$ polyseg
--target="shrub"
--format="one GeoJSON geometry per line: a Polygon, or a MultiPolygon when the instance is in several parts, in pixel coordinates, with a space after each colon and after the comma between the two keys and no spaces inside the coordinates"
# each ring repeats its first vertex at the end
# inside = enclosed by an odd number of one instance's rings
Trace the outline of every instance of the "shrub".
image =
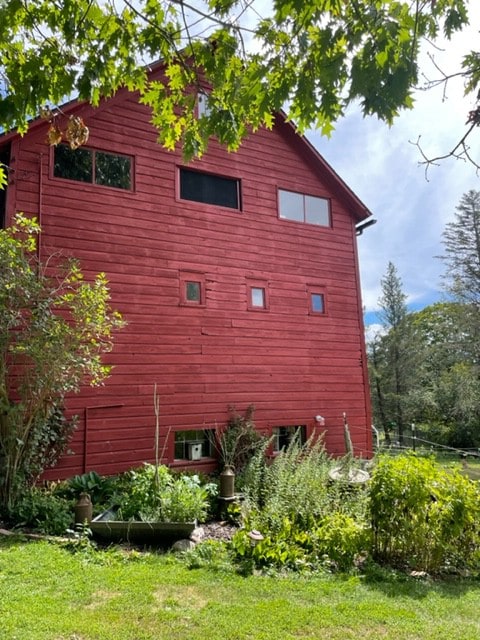
{"type": "Polygon", "coordinates": [[[433,572],[452,566],[458,568],[479,567],[478,546],[480,542],[480,492],[476,484],[463,476],[456,470],[442,468],[431,459],[418,458],[411,454],[394,458],[385,456],[380,458],[374,470],[370,486],[369,509],[372,526],[374,558],[383,563],[403,566],[433,572]]]}
{"type": "Polygon", "coordinates": [[[24,527],[40,533],[52,535],[60,535],[65,534],[67,529],[71,526],[73,519],[73,508],[71,503],[49,491],[36,487],[30,489],[20,498],[16,502],[9,512],[9,519],[17,527],[24,527]]]}
{"type": "Polygon", "coordinates": [[[295,439],[287,449],[279,454],[270,465],[261,452],[254,456],[244,473],[245,491],[244,513],[245,527],[235,535],[232,541],[232,547],[236,557],[245,571],[268,567],[302,570],[327,567],[346,570],[352,567],[356,556],[367,548],[366,521],[366,491],[361,487],[354,489],[340,483],[332,483],[329,479],[329,471],[333,465],[324,450],[322,442],[309,442],[303,447],[295,439]],[[263,535],[263,540],[253,545],[248,533],[249,529],[258,529],[263,535]]]}
{"type": "Polygon", "coordinates": [[[331,483],[329,479],[329,470],[334,466],[324,449],[322,441],[308,442],[302,447],[295,438],[286,450],[281,451],[269,465],[262,450],[256,454],[247,468],[244,477],[245,509],[255,529],[271,531],[281,528],[285,517],[310,526],[312,521],[320,521],[325,515],[335,511],[346,513],[355,513],[361,519],[365,511],[365,494],[362,489],[350,491],[340,484],[331,483]]]}

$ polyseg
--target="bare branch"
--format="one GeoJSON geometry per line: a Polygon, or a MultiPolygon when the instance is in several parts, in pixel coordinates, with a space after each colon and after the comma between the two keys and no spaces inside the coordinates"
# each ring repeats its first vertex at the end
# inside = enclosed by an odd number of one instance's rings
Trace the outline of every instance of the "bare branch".
{"type": "MultiPolygon", "coordinates": [[[[424,160],[419,162],[420,165],[425,165],[425,178],[428,182],[428,169],[432,166],[439,166],[439,161],[452,158],[466,162],[470,162],[476,169],[477,175],[480,171],[480,164],[478,161],[474,160],[470,153],[470,148],[467,144],[467,139],[470,135],[476,126],[480,126],[476,119],[470,120],[466,123],[471,125],[470,126],[464,135],[452,149],[447,153],[433,157],[428,157],[420,143],[421,136],[418,137],[416,142],[409,141],[409,143],[417,147],[423,159],[424,160]]],[[[480,107],[474,113],[480,113],[480,107]]]]}

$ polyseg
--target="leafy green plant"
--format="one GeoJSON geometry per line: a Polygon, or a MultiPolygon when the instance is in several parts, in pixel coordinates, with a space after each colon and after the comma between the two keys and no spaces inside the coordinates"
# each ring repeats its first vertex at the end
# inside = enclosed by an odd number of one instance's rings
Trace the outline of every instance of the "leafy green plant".
{"type": "Polygon", "coordinates": [[[480,559],[478,551],[480,543],[480,491],[477,484],[461,475],[458,470],[442,468],[433,459],[417,457],[412,454],[395,457],[382,456],[377,462],[371,480],[369,502],[369,511],[372,525],[374,558],[381,562],[433,572],[449,568],[478,568],[480,559]]]}
{"type": "Polygon", "coordinates": [[[146,463],[142,467],[129,471],[124,475],[123,486],[123,496],[120,503],[119,515],[126,520],[130,519],[148,521],[171,522],[190,522],[196,520],[203,521],[207,517],[210,506],[210,499],[216,491],[215,483],[203,484],[198,475],[177,475],[171,472],[169,468],[163,465],[156,466],[146,463]]]}
{"type": "Polygon", "coordinates": [[[18,528],[26,528],[36,532],[52,535],[64,535],[73,522],[73,511],[71,503],[49,491],[41,488],[33,487],[26,491],[15,503],[8,514],[9,520],[18,528]]]}
{"type": "Polygon", "coordinates": [[[324,516],[319,526],[314,531],[316,553],[321,555],[336,568],[343,571],[350,570],[362,555],[366,555],[369,548],[370,538],[367,525],[344,513],[337,512],[324,516]]]}
{"type": "Polygon", "coordinates": [[[286,449],[281,451],[270,464],[265,458],[263,451],[259,451],[252,459],[244,474],[244,492],[245,496],[244,509],[254,528],[269,531],[274,531],[281,528],[285,517],[304,523],[309,526],[312,518],[317,521],[334,510],[354,514],[361,519],[365,511],[365,492],[360,488],[356,491],[347,491],[342,485],[331,483],[328,472],[334,464],[327,454],[321,441],[310,440],[303,447],[295,437],[286,449]]]}
{"type": "Polygon", "coordinates": [[[81,493],[88,493],[94,505],[105,504],[108,500],[112,500],[116,489],[116,482],[115,478],[100,475],[96,472],[92,470],[84,474],[74,476],[68,480],[66,484],[70,494],[74,497],[78,498],[81,493]]]}
{"type": "Polygon", "coordinates": [[[186,552],[183,556],[183,560],[190,569],[195,569],[208,568],[209,570],[221,572],[233,570],[233,559],[226,543],[218,540],[206,540],[196,545],[194,548],[186,552]]]}

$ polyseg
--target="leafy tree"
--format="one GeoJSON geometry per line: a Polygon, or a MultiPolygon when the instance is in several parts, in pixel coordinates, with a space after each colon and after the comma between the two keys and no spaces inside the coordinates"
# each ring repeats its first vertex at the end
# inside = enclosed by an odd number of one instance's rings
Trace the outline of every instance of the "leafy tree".
{"type": "MultiPolygon", "coordinates": [[[[54,113],[43,105],[58,105],[71,94],[98,104],[102,96],[110,96],[122,86],[139,91],[141,100],[151,107],[160,142],[170,149],[181,141],[186,157],[202,153],[213,134],[230,149],[235,149],[251,128],[273,125],[272,113],[286,105],[301,131],[315,126],[328,136],[350,103],[358,103],[364,115],[374,114],[390,124],[401,109],[413,107],[413,93],[421,75],[418,63],[421,41],[451,36],[469,24],[468,0],[439,0],[413,3],[401,0],[317,0],[306,2],[275,0],[267,16],[260,15],[266,5],[242,0],[210,0],[190,3],[183,0],[144,0],[108,2],[97,0],[5,0],[0,7],[0,78],[4,84],[0,94],[0,127],[26,129],[28,119],[43,113],[54,120],[54,113]],[[208,87],[208,115],[195,119],[194,104],[201,87],[208,87]],[[163,81],[147,80],[148,63],[159,58],[166,64],[163,81]]],[[[465,79],[465,92],[476,95],[480,82],[480,51],[466,53],[460,73],[465,79]]],[[[480,123],[480,107],[468,114],[470,131],[480,123]]],[[[53,122],[52,139],[58,139],[59,131],[53,122]]]]}
{"type": "Polygon", "coordinates": [[[110,367],[102,363],[102,355],[112,349],[112,331],[122,325],[121,317],[108,306],[109,292],[104,274],[98,275],[92,284],[84,282],[78,264],[74,261],[53,268],[40,264],[36,257],[36,238],[40,230],[35,221],[18,215],[14,226],[0,231],[0,510],[9,510],[23,489],[36,481],[44,469],[54,464],[65,449],[75,424],[63,417],[63,401],[66,393],[78,391],[82,382],[86,380],[92,385],[100,385],[110,372],[110,367]]]}
{"type": "Polygon", "coordinates": [[[480,382],[477,369],[471,356],[471,340],[469,334],[458,329],[465,310],[463,304],[456,302],[444,302],[429,306],[421,311],[409,315],[415,337],[414,343],[417,349],[422,355],[422,362],[416,373],[416,384],[410,395],[410,403],[415,415],[414,420],[423,425],[432,441],[458,447],[470,448],[480,445],[480,433],[478,429],[480,422],[480,407],[478,401],[480,394],[480,382]]]}

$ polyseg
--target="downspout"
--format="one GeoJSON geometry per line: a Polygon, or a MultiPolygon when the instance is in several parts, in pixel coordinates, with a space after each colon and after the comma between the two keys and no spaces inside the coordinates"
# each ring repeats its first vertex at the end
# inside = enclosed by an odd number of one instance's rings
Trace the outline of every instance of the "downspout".
{"type": "MultiPolygon", "coordinates": [[[[358,228],[353,223],[352,228],[352,237],[355,265],[355,272],[356,286],[358,305],[358,319],[361,342],[360,348],[361,352],[361,363],[363,379],[365,406],[366,425],[365,442],[365,452],[366,456],[370,456],[373,452],[372,432],[371,425],[372,421],[371,406],[370,390],[366,350],[365,329],[363,318],[362,305],[360,273],[357,242],[358,228]]],[[[363,225],[365,227],[370,225],[363,225]]]]}

